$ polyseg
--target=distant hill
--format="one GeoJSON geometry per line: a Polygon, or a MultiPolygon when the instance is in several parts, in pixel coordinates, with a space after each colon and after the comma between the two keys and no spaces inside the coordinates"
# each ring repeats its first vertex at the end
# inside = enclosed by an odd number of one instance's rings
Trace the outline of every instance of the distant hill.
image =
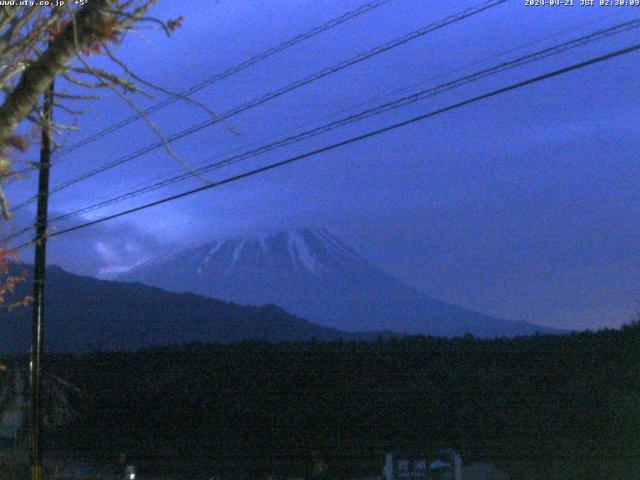
{"type": "Polygon", "coordinates": [[[421,334],[439,336],[459,336],[469,333],[479,337],[514,336],[558,331],[525,322],[514,322],[501,319],[432,298],[378,269],[326,229],[298,229],[275,232],[267,235],[220,239],[194,248],[152,260],[121,276],[122,280],[139,282],[178,292],[190,292],[245,304],[276,304],[294,314],[324,326],[351,332],[371,330],[384,330],[407,334],[421,334]]]}
{"type": "MultiPolygon", "coordinates": [[[[78,352],[94,350],[128,350],[148,346],[185,343],[194,341],[227,343],[242,340],[286,341],[351,339],[360,337],[317,325],[292,315],[273,305],[256,307],[239,305],[188,293],[179,294],[140,284],[107,281],[71,274],[57,267],[49,267],[46,289],[46,314],[45,337],[47,352],[78,352]]],[[[3,312],[0,324],[0,353],[8,354],[28,352],[30,343],[31,309],[22,307],[8,313],[3,312]]]]}

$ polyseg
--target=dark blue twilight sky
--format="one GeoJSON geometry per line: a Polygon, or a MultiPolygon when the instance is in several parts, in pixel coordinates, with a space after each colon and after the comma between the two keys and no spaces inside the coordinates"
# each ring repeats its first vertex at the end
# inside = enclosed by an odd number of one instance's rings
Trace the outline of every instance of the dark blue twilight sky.
{"type": "MultiPolygon", "coordinates": [[[[164,250],[196,244],[218,236],[257,230],[325,225],[382,268],[435,297],[501,317],[569,328],[616,326],[630,320],[640,303],[640,195],[639,120],[640,108],[640,54],[636,53],[473,105],[265,174],[52,240],[50,260],[78,273],[110,277],[164,250]]],[[[302,125],[316,125],[375,97],[394,98],[403,87],[408,92],[447,81],[480,68],[640,16],[640,7],[526,7],[523,0],[510,0],[503,5],[397,48],[229,120],[229,129],[221,124],[174,143],[175,152],[194,166],[248,145],[260,144],[302,125]],[[507,56],[476,63],[520,46],[507,56]]],[[[282,41],[356,7],[365,0],[195,0],[188,2],[161,0],[153,13],[165,19],[184,15],[184,24],[170,40],[150,29],[130,36],[118,52],[141,77],[180,91],[282,41]]],[[[195,97],[217,111],[224,111],[388,40],[480,2],[468,1],[393,0],[388,4],[199,92],[195,97]]],[[[454,91],[212,174],[212,179],[298,153],[455,102],[477,94],[638,42],[637,30],[469,85],[454,91]]],[[[72,210],[183,169],[164,152],[157,151],[50,197],[53,213],[72,210]]],[[[157,139],[142,121],[66,157],[51,173],[54,185],[157,139]]],[[[106,92],[102,100],[88,106],[70,143],[132,113],[129,106],[106,92]]],[[[206,113],[190,104],[178,103],[151,117],[167,136],[208,118],[206,113]]],[[[86,216],[94,218],[202,184],[196,178],[86,216]]],[[[14,203],[34,193],[35,182],[24,180],[7,189],[14,203]]],[[[23,226],[34,211],[21,211],[12,228],[23,226]]],[[[150,103],[142,97],[135,100],[142,106],[150,103]]]]}

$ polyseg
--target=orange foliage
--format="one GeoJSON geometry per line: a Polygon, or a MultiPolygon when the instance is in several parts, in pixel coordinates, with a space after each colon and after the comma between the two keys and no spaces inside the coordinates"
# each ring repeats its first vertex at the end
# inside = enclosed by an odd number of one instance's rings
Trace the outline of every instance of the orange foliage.
{"type": "Polygon", "coordinates": [[[26,306],[33,298],[28,296],[16,301],[9,302],[8,297],[15,292],[17,286],[26,280],[27,272],[24,271],[17,275],[12,273],[10,268],[11,264],[17,262],[17,256],[15,252],[10,251],[0,248],[0,308],[10,310],[19,306],[26,306]]]}

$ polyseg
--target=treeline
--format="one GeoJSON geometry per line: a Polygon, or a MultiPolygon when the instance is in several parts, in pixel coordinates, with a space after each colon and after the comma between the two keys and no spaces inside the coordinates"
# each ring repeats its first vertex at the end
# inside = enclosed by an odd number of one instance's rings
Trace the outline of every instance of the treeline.
{"type": "Polygon", "coordinates": [[[640,327],[634,326],[615,331],[479,341],[469,336],[452,340],[424,337],[380,340],[376,342],[191,344],[183,346],[154,348],[132,353],[99,353],[51,356],[46,360],[51,372],[79,386],[84,392],[77,420],[53,437],[51,448],[71,448],[79,455],[109,463],[123,453],[144,472],[160,475],[183,475],[187,478],[234,477],[274,474],[321,476],[321,464],[328,479],[380,473],[386,451],[431,452],[448,447],[461,451],[465,462],[490,461],[516,478],[598,479],[629,478],[630,472],[640,472],[640,327]]]}

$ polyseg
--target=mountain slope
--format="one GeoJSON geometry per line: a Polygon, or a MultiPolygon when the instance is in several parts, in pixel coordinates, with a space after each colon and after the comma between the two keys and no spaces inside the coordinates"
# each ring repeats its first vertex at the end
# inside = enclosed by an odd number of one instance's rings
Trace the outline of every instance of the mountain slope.
{"type": "MultiPolygon", "coordinates": [[[[50,267],[48,271],[46,291],[46,314],[45,339],[47,351],[64,352],[134,349],[146,346],[192,342],[230,342],[243,340],[292,341],[315,339],[323,341],[355,337],[336,330],[319,326],[296,317],[273,305],[257,307],[237,305],[192,294],[179,294],[140,284],[106,281],[71,274],[57,267],[50,267]]],[[[29,351],[31,315],[31,308],[18,308],[9,313],[3,312],[0,324],[0,353],[21,353],[29,351]]]]}
{"type": "Polygon", "coordinates": [[[124,281],[135,281],[179,292],[191,292],[245,304],[276,304],[295,314],[326,326],[352,332],[370,330],[388,330],[404,333],[446,336],[463,335],[468,332],[480,337],[525,334],[550,330],[524,322],[509,322],[431,298],[376,268],[325,229],[301,229],[274,233],[260,237],[223,239],[148,262],[120,277],[124,281]]]}

